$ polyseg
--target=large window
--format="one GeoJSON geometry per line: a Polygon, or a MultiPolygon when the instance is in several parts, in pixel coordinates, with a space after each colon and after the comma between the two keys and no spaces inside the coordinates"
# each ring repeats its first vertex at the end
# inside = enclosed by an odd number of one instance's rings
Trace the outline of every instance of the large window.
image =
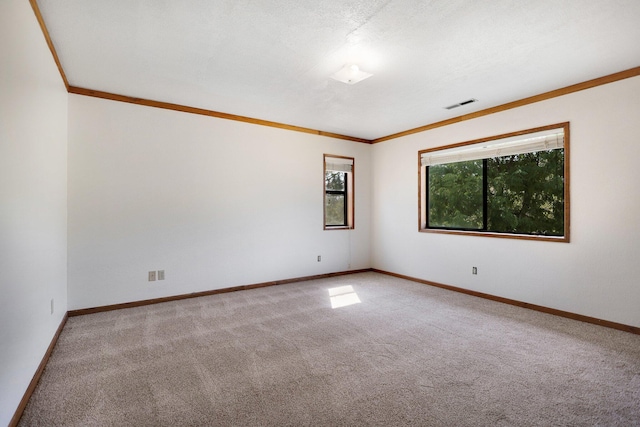
{"type": "Polygon", "coordinates": [[[430,232],[489,235],[495,237],[511,237],[569,242],[569,123],[565,123],[432,149],[419,151],[420,171],[420,231],[430,232]]]}
{"type": "Polygon", "coordinates": [[[354,205],[354,159],[349,157],[329,155],[325,154],[324,157],[324,229],[342,229],[354,227],[354,219],[353,215],[354,205]]]}

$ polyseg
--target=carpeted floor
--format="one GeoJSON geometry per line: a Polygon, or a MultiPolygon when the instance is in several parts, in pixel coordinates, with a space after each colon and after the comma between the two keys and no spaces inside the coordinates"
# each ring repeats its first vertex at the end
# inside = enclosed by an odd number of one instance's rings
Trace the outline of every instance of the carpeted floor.
{"type": "Polygon", "coordinates": [[[20,426],[299,426],[416,425],[425,426],[640,426],[640,336],[468,296],[375,273],[363,273],[69,318],[42,378],[21,419],[20,426]]]}

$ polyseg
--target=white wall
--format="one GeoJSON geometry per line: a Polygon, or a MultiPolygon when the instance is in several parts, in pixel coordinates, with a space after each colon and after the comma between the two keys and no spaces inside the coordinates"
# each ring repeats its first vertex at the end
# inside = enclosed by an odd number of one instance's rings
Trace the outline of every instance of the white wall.
{"type": "Polygon", "coordinates": [[[370,267],[370,145],[279,129],[75,95],[71,95],[69,101],[69,308],[77,309],[325,273],[370,267]],[[355,230],[323,231],[323,153],[355,156],[356,178],[355,230]],[[148,282],[147,271],[166,270],[166,281],[148,282]]]}
{"type": "Polygon", "coordinates": [[[0,273],[0,391],[0,425],[7,425],[18,405],[67,309],[66,278],[67,222],[66,195],[67,93],[29,3],[22,0],[5,0],[0,3],[0,273]],[[55,313],[50,313],[50,300],[55,299],[55,313]]]}
{"type": "Polygon", "coordinates": [[[377,144],[373,148],[372,263],[375,268],[472,290],[640,327],[640,166],[640,76],[603,86],[480,118],[377,144]],[[571,144],[571,244],[425,233],[418,233],[417,166],[417,150],[546,125],[570,120],[571,144]],[[471,266],[478,266],[478,276],[471,275],[471,266]]]}
{"type": "Polygon", "coordinates": [[[639,169],[636,164],[640,154],[640,77],[634,78],[509,111],[371,146],[301,133],[67,94],[28,1],[6,0],[0,5],[0,272],[0,426],[9,422],[67,308],[67,247],[68,263],[69,310],[372,266],[376,268],[640,327],[640,224],[639,169]],[[417,211],[417,150],[564,121],[571,121],[571,244],[418,233],[417,211]],[[356,229],[352,231],[323,231],[322,226],[322,153],[356,157],[356,229]],[[166,281],[147,282],[147,270],[166,269],[166,281]],[[479,267],[479,276],[471,276],[471,266],[479,267]],[[50,314],[50,300],[55,300],[55,313],[50,314]],[[69,179],[67,199],[67,160],[69,179]]]}

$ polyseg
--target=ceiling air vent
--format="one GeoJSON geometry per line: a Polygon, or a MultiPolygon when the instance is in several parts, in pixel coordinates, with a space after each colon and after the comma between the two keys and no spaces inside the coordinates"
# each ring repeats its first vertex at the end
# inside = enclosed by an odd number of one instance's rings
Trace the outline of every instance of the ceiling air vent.
{"type": "Polygon", "coordinates": [[[476,99],[471,99],[455,104],[445,107],[444,108],[448,110],[454,109],[468,104],[473,103],[479,101],[476,99]]]}

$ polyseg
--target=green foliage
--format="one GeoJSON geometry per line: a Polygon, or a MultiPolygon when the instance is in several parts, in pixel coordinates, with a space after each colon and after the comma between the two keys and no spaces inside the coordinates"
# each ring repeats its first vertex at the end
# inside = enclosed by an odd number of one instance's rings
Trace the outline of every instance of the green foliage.
{"type": "Polygon", "coordinates": [[[330,225],[337,225],[341,226],[346,225],[345,214],[345,197],[342,195],[326,194],[325,219],[325,224],[329,226],[330,225]]]}
{"type": "Polygon", "coordinates": [[[344,191],[346,187],[346,173],[344,172],[327,171],[325,174],[325,186],[327,190],[333,190],[344,191]]]}
{"type": "Polygon", "coordinates": [[[487,163],[488,181],[488,230],[521,234],[550,235],[564,235],[564,150],[550,150],[488,159],[487,163]]]}
{"type": "Polygon", "coordinates": [[[471,229],[481,229],[483,225],[483,187],[482,160],[435,165],[428,168],[429,176],[429,226],[436,227],[471,229]]]}
{"type": "Polygon", "coordinates": [[[325,224],[329,226],[334,225],[341,226],[346,225],[345,209],[346,197],[346,172],[337,172],[327,171],[325,174],[325,186],[327,193],[325,196],[325,224]],[[330,191],[338,192],[342,192],[342,194],[336,193],[331,194],[330,191]]]}
{"type": "MultiPolygon", "coordinates": [[[[540,235],[560,236],[564,234],[564,150],[551,150],[486,159],[487,175],[487,231],[540,235]]],[[[483,230],[483,162],[479,160],[437,165],[428,167],[429,190],[428,227],[483,230]]]]}

